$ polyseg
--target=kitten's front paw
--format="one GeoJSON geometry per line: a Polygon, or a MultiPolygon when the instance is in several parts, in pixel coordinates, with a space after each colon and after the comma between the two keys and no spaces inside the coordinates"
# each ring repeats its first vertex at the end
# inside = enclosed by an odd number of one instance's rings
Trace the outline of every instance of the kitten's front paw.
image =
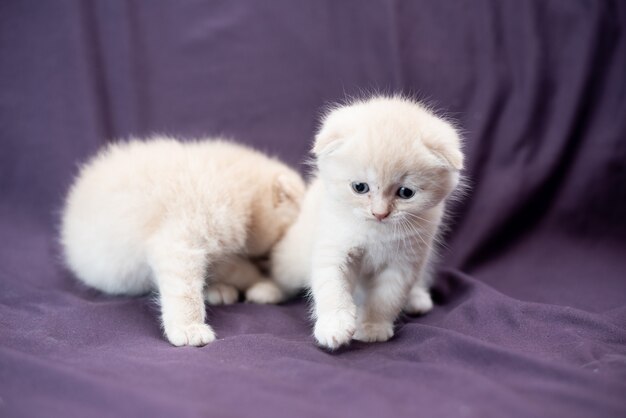
{"type": "Polygon", "coordinates": [[[416,315],[421,315],[426,313],[433,309],[433,302],[429,292],[425,289],[417,286],[414,286],[411,290],[406,304],[404,308],[404,311],[409,314],[416,315]]]}
{"type": "Polygon", "coordinates": [[[393,324],[386,322],[380,323],[360,323],[352,339],[364,342],[383,342],[389,340],[394,335],[393,324]]]}
{"type": "Polygon", "coordinates": [[[221,283],[215,283],[207,286],[204,291],[205,299],[209,305],[227,305],[235,303],[238,299],[239,294],[237,289],[233,286],[221,283]]]}
{"type": "Polygon", "coordinates": [[[336,312],[333,314],[319,316],[315,324],[314,335],[319,345],[334,350],[341,346],[349,343],[356,329],[356,313],[352,311],[344,309],[336,312]]]}
{"type": "Polygon", "coordinates": [[[215,340],[216,336],[212,328],[205,324],[191,324],[184,326],[172,326],[166,327],[165,332],[167,339],[175,346],[203,346],[215,340]]]}
{"type": "Polygon", "coordinates": [[[259,304],[276,304],[282,301],[284,296],[282,291],[275,283],[268,280],[264,280],[256,283],[249,288],[246,292],[246,301],[259,304]]]}

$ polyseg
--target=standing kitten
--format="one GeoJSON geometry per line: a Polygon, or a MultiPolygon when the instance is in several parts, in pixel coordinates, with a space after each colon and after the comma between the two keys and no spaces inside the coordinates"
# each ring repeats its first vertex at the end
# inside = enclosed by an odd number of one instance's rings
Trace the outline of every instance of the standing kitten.
{"type": "Polygon", "coordinates": [[[457,186],[463,162],[459,136],[453,127],[418,104],[407,99],[379,97],[335,109],[327,115],[313,147],[318,173],[307,194],[299,217],[273,251],[272,270],[275,279],[288,293],[306,285],[311,287],[315,305],[315,337],[319,345],[334,349],[354,339],[362,341],[387,341],[393,334],[393,323],[403,307],[409,312],[424,313],[433,307],[428,289],[430,285],[430,262],[435,238],[442,221],[446,199],[457,186]]]}
{"type": "Polygon", "coordinates": [[[211,303],[232,303],[237,299],[238,289],[245,290],[248,300],[264,303],[277,302],[282,295],[274,283],[262,277],[246,257],[266,254],[298,215],[300,197],[304,194],[304,183],[297,173],[280,162],[244,146],[219,140],[184,143],[168,138],[155,138],[148,141],[135,141],[110,145],[83,167],[68,195],[62,219],[61,239],[67,264],[81,281],[106,293],[136,295],[156,289],[159,293],[165,335],[173,345],[203,345],[215,340],[215,333],[205,322],[205,298],[211,303]],[[206,280],[207,271],[210,277],[208,286],[206,280]]]}

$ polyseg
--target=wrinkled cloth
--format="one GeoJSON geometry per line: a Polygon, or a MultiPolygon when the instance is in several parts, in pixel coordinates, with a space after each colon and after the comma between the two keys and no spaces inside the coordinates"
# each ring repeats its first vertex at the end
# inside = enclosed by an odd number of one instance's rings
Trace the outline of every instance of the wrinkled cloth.
{"type": "Polygon", "coordinates": [[[626,42],[626,3],[619,1],[366,1],[175,1],[0,1],[0,417],[62,416],[67,417],[169,416],[367,417],[626,417],[626,42]],[[221,339],[202,348],[174,348],[162,337],[154,299],[109,297],[80,285],[62,265],[56,231],[63,198],[79,163],[111,139],[162,133],[191,138],[212,135],[229,136],[263,149],[301,168],[325,105],[370,92],[402,92],[421,98],[457,122],[464,133],[469,187],[464,200],[454,206],[434,289],[435,309],[423,317],[401,317],[395,338],[386,343],[352,345],[332,354],[315,347],[305,299],[276,306],[238,305],[208,308],[208,320],[221,339]]]}

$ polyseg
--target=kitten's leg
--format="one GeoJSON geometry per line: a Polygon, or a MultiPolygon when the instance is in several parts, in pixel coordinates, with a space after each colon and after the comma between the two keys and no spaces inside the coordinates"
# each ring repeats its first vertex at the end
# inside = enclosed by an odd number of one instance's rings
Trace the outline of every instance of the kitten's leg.
{"type": "Polygon", "coordinates": [[[173,345],[178,346],[190,345],[195,346],[202,346],[216,339],[213,329],[205,323],[205,309],[203,293],[205,282],[205,274],[209,256],[206,246],[201,242],[197,240],[182,228],[177,228],[173,230],[164,229],[150,242],[149,251],[149,258],[154,274],[159,293],[164,331],[167,338],[173,345]]]}
{"type": "Polygon", "coordinates": [[[284,300],[285,296],[279,287],[271,280],[262,274],[259,270],[250,260],[240,257],[234,257],[220,264],[216,272],[215,280],[220,283],[229,285],[235,288],[245,292],[246,300],[250,302],[262,304],[275,304],[284,300]]]}
{"type": "Polygon", "coordinates": [[[422,315],[433,309],[433,302],[429,290],[433,280],[433,275],[430,264],[427,263],[420,273],[410,289],[406,303],[404,307],[404,311],[409,314],[416,315],[422,315]]]}
{"type": "Polygon", "coordinates": [[[414,283],[409,293],[407,302],[404,308],[405,312],[412,315],[421,315],[431,311],[434,305],[428,288],[418,281],[419,282],[414,283]]]}
{"type": "Polygon", "coordinates": [[[281,302],[285,298],[285,294],[281,290],[272,280],[261,274],[259,270],[251,261],[239,257],[234,264],[232,275],[232,279],[237,280],[239,289],[245,291],[246,301],[261,304],[275,304],[281,302]]]}
{"type": "Polygon", "coordinates": [[[258,281],[247,290],[245,294],[246,296],[246,301],[259,304],[276,304],[282,302],[286,297],[282,290],[270,279],[264,279],[258,281]]]}
{"type": "Polygon", "coordinates": [[[342,345],[349,343],[356,329],[356,306],[353,299],[353,293],[355,281],[350,267],[346,263],[347,255],[338,255],[331,252],[317,253],[314,257],[311,280],[311,288],[315,305],[314,312],[316,319],[314,335],[319,345],[331,349],[335,349],[342,345]]]}
{"type": "Polygon", "coordinates": [[[211,276],[208,281],[208,283],[204,290],[204,297],[207,303],[211,305],[227,305],[237,302],[239,295],[238,286],[231,279],[236,271],[235,257],[215,262],[211,269],[211,276]]]}
{"type": "Polygon", "coordinates": [[[305,288],[309,285],[311,258],[311,245],[313,239],[310,225],[305,225],[304,221],[299,219],[287,232],[283,238],[278,242],[272,250],[271,257],[271,265],[270,269],[272,278],[285,295],[285,298],[294,296],[301,290],[305,288]]]}
{"type": "Polygon", "coordinates": [[[367,342],[386,341],[393,336],[394,332],[393,328],[395,320],[401,311],[406,299],[406,294],[409,288],[409,279],[404,276],[400,271],[394,269],[388,268],[375,277],[373,279],[366,290],[367,294],[363,305],[360,309],[357,328],[353,338],[356,340],[367,342]]]}
{"type": "Polygon", "coordinates": [[[225,305],[234,304],[238,299],[239,293],[236,287],[223,283],[218,282],[214,283],[208,284],[204,290],[204,297],[207,303],[211,305],[225,305]]]}

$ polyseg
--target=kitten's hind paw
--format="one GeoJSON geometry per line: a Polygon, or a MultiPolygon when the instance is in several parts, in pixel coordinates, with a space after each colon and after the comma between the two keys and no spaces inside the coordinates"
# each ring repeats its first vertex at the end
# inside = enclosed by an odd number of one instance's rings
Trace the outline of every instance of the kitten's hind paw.
{"type": "Polygon", "coordinates": [[[359,324],[355,333],[352,339],[364,342],[383,342],[388,340],[394,335],[393,324],[386,322],[381,323],[367,323],[359,324]]]}
{"type": "Polygon", "coordinates": [[[176,346],[203,346],[215,340],[216,336],[212,328],[205,324],[192,324],[184,326],[172,326],[166,327],[165,332],[166,336],[170,343],[176,346]]]}
{"type": "Polygon", "coordinates": [[[207,286],[204,291],[205,300],[211,305],[228,305],[237,302],[239,295],[238,290],[233,286],[222,283],[214,283],[207,286]]]}
{"type": "Polygon", "coordinates": [[[411,290],[406,304],[404,310],[407,314],[416,315],[421,315],[426,313],[433,309],[433,302],[429,292],[425,289],[418,286],[414,286],[411,290]]]}
{"type": "Polygon", "coordinates": [[[349,343],[356,329],[356,313],[345,309],[328,315],[319,316],[316,322],[314,332],[315,338],[320,346],[333,350],[337,349],[341,346],[349,343]]]}
{"type": "Polygon", "coordinates": [[[284,295],[280,288],[273,282],[269,280],[262,280],[251,286],[246,292],[246,301],[259,304],[275,304],[280,303],[284,299],[284,295]]]}

